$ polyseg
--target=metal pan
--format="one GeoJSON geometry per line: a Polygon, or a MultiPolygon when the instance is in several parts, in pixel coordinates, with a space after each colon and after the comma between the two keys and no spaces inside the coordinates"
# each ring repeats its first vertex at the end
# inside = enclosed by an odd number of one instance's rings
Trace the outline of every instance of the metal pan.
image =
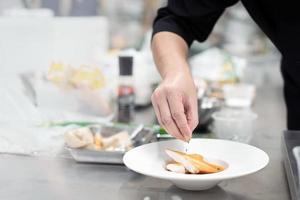
{"type": "MultiPolygon", "coordinates": [[[[119,164],[123,164],[123,156],[126,152],[125,150],[111,151],[106,151],[104,150],[100,151],[85,149],[78,149],[66,147],[75,161],[79,162],[90,163],[100,163],[119,164]]],[[[139,146],[145,144],[155,141],[156,141],[156,137],[152,130],[148,128],[144,128],[132,139],[132,143],[133,147],[139,146]]],[[[125,130],[130,134],[134,131],[136,127],[131,127],[127,126],[121,127],[117,127],[106,125],[105,126],[101,126],[101,133],[104,137],[108,137],[118,133],[125,130]]],[[[91,131],[94,132],[100,130],[100,126],[90,126],[91,131]]]]}

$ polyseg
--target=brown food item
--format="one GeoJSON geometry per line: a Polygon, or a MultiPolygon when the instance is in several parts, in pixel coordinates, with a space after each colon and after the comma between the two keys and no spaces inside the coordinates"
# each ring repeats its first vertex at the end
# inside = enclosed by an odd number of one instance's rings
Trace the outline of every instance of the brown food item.
{"type": "Polygon", "coordinates": [[[167,148],[166,152],[174,161],[182,165],[186,170],[187,171],[192,174],[201,174],[214,173],[219,172],[224,170],[224,168],[225,167],[214,164],[208,162],[204,160],[203,156],[202,156],[198,154],[188,154],[181,152],[168,149],[167,148]]]}

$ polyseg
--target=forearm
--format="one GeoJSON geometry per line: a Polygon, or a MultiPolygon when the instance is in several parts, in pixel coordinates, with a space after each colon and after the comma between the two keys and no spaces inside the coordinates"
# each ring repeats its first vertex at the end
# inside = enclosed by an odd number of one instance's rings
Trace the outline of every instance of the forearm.
{"type": "Polygon", "coordinates": [[[168,76],[172,76],[176,73],[190,73],[188,65],[187,60],[188,47],[185,41],[179,36],[173,33],[169,32],[161,32],[154,35],[152,43],[152,50],[155,63],[163,79],[168,76]]]}
{"type": "Polygon", "coordinates": [[[186,141],[189,141],[192,135],[192,130],[196,127],[198,118],[197,113],[196,89],[188,66],[187,57],[188,48],[187,44],[182,37],[170,32],[160,32],[155,34],[152,43],[152,51],[156,65],[163,79],[162,83],[156,88],[152,96],[152,103],[158,120],[162,127],[166,129],[168,133],[179,139],[186,141]]]}

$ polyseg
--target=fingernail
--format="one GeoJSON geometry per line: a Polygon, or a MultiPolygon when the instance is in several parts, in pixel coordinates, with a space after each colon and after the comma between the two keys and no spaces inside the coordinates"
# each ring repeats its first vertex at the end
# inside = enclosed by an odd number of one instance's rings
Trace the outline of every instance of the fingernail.
{"type": "Polygon", "coordinates": [[[189,142],[190,141],[192,136],[192,132],[190,128],[189,127],[189,132],[187,136],[187,142],[189,142]]]}
{"type": "Polygon", "coordinates": [[[185,142],[189,142],[190,141],[190,137],[188,135],[184,135],[185,142]]]}

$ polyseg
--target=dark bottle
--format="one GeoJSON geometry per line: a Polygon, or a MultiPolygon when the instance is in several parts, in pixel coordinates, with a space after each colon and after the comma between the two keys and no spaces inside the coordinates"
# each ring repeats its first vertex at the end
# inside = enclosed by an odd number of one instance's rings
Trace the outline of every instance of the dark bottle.
{"type": "Polygon", "coordinates": [[[134,117],[135,97],[134,85],[133,72],[133,57],[131,56],[120,56],[119,59],[119,77],[118,96],[117,100],[118,104],[118,115],[117,119],[119,122],[128,123],[132,121],[134,117]]]}

